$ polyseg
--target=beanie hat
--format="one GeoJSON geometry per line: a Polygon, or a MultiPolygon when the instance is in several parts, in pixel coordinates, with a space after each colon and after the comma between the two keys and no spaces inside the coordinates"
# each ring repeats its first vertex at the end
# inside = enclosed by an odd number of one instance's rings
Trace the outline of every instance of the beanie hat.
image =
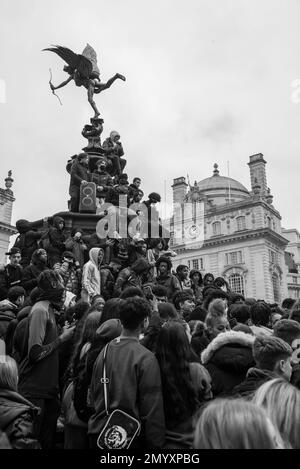
{"type": "Polygon", "coordinates": [[[75,260],[75,257],[73,253],[69,251],[64,251],[62,255],[62,258],[69,258],[75,260]]]}

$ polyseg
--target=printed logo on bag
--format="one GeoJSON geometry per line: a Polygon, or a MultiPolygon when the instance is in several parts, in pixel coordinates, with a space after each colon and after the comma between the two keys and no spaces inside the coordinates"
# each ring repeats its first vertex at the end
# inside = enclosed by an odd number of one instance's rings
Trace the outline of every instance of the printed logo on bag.
{"type": "Polygon", "coordinates": [[[121,449],[127,446],[127,433],[125,429],[124,428],[117,425],[114,425],[107,430],[104,437],[104,441],[107,448],[112,449],[121,449]]]}

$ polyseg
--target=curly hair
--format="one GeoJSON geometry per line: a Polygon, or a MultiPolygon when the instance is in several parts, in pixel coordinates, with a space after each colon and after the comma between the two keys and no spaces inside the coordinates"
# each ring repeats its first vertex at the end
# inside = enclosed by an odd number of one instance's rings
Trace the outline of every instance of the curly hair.
{"type": "Polygon", "coordinates": [[[199,404],[196,393],[191,378],[189,365],[190,349],[190,345],[186,333],[182,324],[177,321],[171,320],[164,324],[159,334],[157,343],[156,356],[160,366],[162,379],[162,388],[166,420],[171,421],[182,422],[194,414],[199,404]]]}

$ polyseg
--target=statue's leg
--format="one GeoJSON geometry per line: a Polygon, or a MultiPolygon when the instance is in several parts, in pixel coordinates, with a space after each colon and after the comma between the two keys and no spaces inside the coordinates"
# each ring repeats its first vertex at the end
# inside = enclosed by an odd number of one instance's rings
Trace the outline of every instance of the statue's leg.
{"type": "Polygon", "coordinates": [[[94,118],[97,118],[100,114],[100,113],[93,98],[94,92],[94,88],[91,84],[88,88],[88,93],[87,91],[88,96],[88,100],[95,113],[94,118]]]}
{"type": "Polygon", "coordinates": [[[101,91],[105,89],[107,89],[118,79],[122,79],[120,80],[126,81],[126,78],[122,75],[118,73],[117,73],[105,83],[101,84],[101,91]]]}

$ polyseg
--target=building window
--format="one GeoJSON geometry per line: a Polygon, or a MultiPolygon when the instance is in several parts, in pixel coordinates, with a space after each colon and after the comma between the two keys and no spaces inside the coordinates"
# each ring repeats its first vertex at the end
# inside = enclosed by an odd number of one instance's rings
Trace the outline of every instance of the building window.
{"type": "Polygon", "coordinates": [[[269,259],[270,263],[277,264],[278,264],[278,253],[274,251],[270,250],[269,251],[269,259]]]}
{"type": "Polygon", "coordinates": [[[213,234],[214,236],[221,235],[221,222],[217,221],[212,224],[213,234]]]}
{"type": "Polygon", "coordinates": [[[267,227],[270,229],[272,229],[272,221],[270,217],[268,215],[267,220],[267,227]]]}
{"type": "Polygon", "coordinates": [[[297,284],[297,277],[293,277],[293,283],[296,284],[297,284]]]}
{"type": "Polygon", "coordinates": [[[245,230],[246,230],[246,220],[245,216],[240,216],[236,218],[237,222],[237,229],[238,231],[245,230]]]}
{"type": "Polygon", "coordinates": [[[244,280],[241,274],[233,274],[229,276],[229,283],[231,290],[235,293],[244,295],[244,280]]]}
{"type": "Polygon", "coordinates": [[[189,270],[191,269],[191,261],[189,260],[187,261],[189,270]]]}
{"type": "Polygon", "coordinates": [[[273,274],[272,277],[272,281],[274,297],[274,301],[277,303],[280,303],[280,285],[279,278],[277,274],[273,274]]]}
{"type": "Polygon", "coordinates": [[[226,256],[226,265],[230,265],[239,264],[243,262],[242,255],[242,251],[234,251],[236,252],[227,253],[226,256]]]}
{"type": "Polygon", "coordinates": [[[200,259],[192,259],[191,264],[192,262],[192,267],[190,268],[197,270],[203,270],[203,258],[198,258],[200,259]]]}

